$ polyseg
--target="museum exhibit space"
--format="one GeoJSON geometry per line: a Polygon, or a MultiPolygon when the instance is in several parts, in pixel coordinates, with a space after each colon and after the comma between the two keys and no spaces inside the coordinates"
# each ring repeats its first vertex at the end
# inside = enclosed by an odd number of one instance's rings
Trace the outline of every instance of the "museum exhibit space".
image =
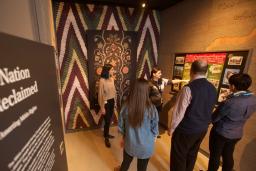
{"type": "MultiPolygon", "coordinates": [[[[241,73],[248,73],[252,78],[252,84],[249,90],[254,94],[256,93],[256,1],[248,0],[140,0],[93,0],[89,1],[79,0],[66,1],[62,0],[16,0],[12,1],[4,0],[0,4],[0,45],[1,49],[0,60],[0,171],[32,170],[61,171],[111,171],[123,161],[123,149],[120,145],[122,137],[118,130],[118,120],[121,108],[129,95],[131,86],[137,78],[151,79],[151,71],[156,66],[162,71],[162,78],[173,80],[190,80],[190,71],[192,63],[196,60],[201,59],[207,61],[208,65],[206,78],[216,88],[217,96],[215,108],[231,94],[228,79],[232,74],[241,73]],[[113,75],[116,92],[114,113],[111,119],[110,134],[116,138],[110,139],[111,147],[106,149],[103,133],[105,121],[98,102],[99,82],[104,64],[111,64],[114,70],[113,75]]],[[[176,84],[166,85],[162,92],[162,110],[159,114],[159,130],[161,138],[156,139],[154,155],[150,158],[147,171],[170,171],[170,161],[171,139],[167,132],[172,115],[172,110],[179,92],[189,82],[182,82],[176,84]]],[[[240,171],[256,171],[256,149],[256,114],[253,114],[245,124],[243,137],[237,144],[234,152],[235,170],[240,171]]],[[[207,133],[202,142],[198,154],[194,170],[207,170],[209,155],[209,135],[212,125],[210,124],[207,133]]],[[[137,170],[137,161],[133,161],[129,170],[137,170]]]]}

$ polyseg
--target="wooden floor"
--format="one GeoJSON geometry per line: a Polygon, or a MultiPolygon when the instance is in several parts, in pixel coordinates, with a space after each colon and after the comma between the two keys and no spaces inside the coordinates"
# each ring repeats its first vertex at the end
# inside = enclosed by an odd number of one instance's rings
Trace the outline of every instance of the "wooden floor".
{"type": "MultiPolygon", "coordinates": [[[[103,134],[102,130],[83,131],[74,133],[65,134],[65,139],[66,151],[68,163],[68,167],[69,171],[113,171],[114,167],[120,165],[122,158],[122,149],[119,144],[120,144],[121,135],[119,135],[117,131],[117,127],[112,127],[109,132],[117,138],[111,139],[111,148],[106,148],[104,144],[103,134]]],[[[170,146],[170,138],[165,132],[161,138],[156,140],[155,152],[149,162],[148,171],[169,171],[170,146]]],[[[207,170],[207,165],[208,161],[206,157],[199,152],[196,164],[194,170],[196,171],[203,170],[207,170]]],[[[134,160],[131,165],[129,171],[136,171],[136,160],[134,160]]]]}

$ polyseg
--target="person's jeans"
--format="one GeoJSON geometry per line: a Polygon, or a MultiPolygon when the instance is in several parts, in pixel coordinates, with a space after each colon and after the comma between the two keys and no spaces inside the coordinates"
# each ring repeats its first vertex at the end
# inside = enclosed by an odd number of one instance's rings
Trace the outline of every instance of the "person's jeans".
{"type": "Polygon", "coordinates": [[[105,110],[106,112],[104,116],[105,125],[104,126],[104,137],[107,138],[108,138],[110,125],[111,123],[112,118],[114,111],[114,103],[115,105],[114,99],[109,99],[105,105],[105,110]]]}
{"type": "MultiPolygon", "coordinates": [[[[133,159],[133,157],[126,153],[124,149],[123,154],[123,161],[121,165],[120,171],[126,171],[128,170],[131,163],[133,159]]],[[[137,164],[137,171],[145,171],[147,170],[147,166],[148,164],[149,158],[145,159],[138,159],[137,164]]]]}

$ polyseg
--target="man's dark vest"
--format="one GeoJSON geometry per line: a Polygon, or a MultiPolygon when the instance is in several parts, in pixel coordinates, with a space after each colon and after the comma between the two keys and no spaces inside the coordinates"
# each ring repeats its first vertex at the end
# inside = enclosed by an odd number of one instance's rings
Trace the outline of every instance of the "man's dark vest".
{"type": "Polygon", "coordinates": [[[217,94],[215,87],[208,81],[204,78],[200,78],[193,81],[187,85],[190,89],[192,98],[190,103],[186,110],[184,117],[180,124],[178,125],[177,129],[185,133],[201,133],[207,130],[208,126],[211,121],[211,117],[212,111],[216,102],[217,94]]]}

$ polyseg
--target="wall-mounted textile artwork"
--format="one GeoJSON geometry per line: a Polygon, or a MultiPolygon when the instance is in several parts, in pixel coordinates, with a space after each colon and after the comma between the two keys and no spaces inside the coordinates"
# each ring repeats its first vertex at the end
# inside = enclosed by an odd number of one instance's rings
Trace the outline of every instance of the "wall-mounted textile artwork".
{"type": "Polygon", "coordinates": [[[97,96],[98,84],[103,65],[109,63],[113,65],[114,71],[114,75],[115,85],[117,92],[117,108],[119,112],[121,105],[122,101],[127,97],[129,89],[131,83],[136,77],[136,49],[137,45],[136,32],[126,31],[110,31],[104,30],[102,31],[87,31],[87,38],[88,56],[89,72],[89,76],[90,98],[91,108],[94,109],[94,104],[97,104],[97,96]]]}
{"type": "Polygon", "coordinates": [[[86,41],[86,32],[89,30],[108,30],[129,31],[133,31],[137,32],[136,65],[136,77],[150,77],[150,72],[152,67],[157,64],[160,28],[159,12],[154,10],[145,10],[138,8],[129,8],[109,6],[101,6],[88,4],[65,2],[59,2],[55,0],[53,2],[53,6],[55,25],[57,40],[57,45],[62,91],[64,117],[66,130],[69,131],[83,129],[87,129],[99,127],[99,117],[95,113],[90,111],[90,105],[89,94],[90,90],[88,78],[88,58],[87,54],[88,48],[86,41]]]}

